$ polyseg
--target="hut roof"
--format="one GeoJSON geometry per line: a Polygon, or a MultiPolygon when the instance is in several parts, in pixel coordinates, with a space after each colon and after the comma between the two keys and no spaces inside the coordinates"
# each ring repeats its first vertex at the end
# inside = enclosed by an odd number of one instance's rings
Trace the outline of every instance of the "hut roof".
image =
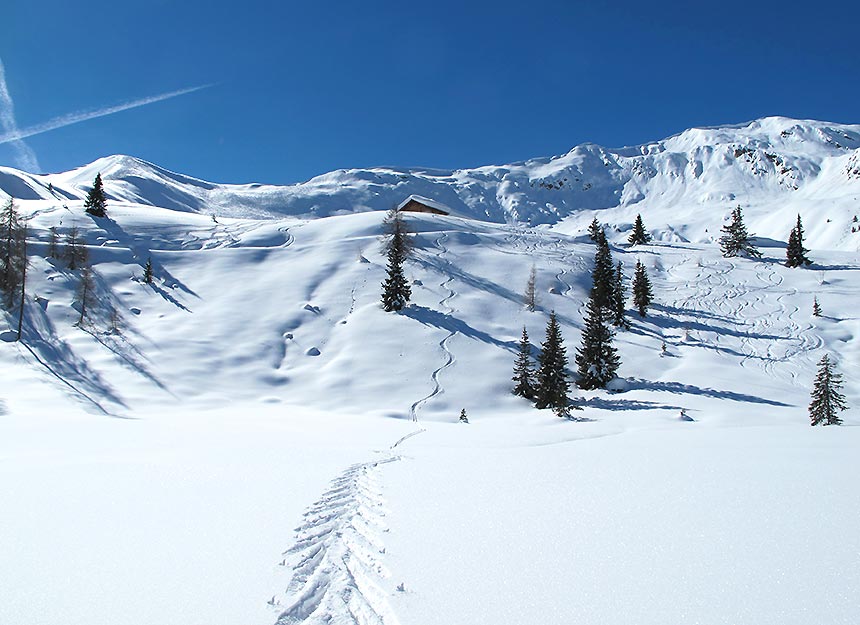
{"type": "Polygon", "coordinates": [[[397,207],[398,211],[402,209],[412,201],[414,201],[436,210],[441,211],[446,214],[452,214],[452,209],[446,205],[435,200],[418,195],[413,194],[404,199],[397,207]]]}

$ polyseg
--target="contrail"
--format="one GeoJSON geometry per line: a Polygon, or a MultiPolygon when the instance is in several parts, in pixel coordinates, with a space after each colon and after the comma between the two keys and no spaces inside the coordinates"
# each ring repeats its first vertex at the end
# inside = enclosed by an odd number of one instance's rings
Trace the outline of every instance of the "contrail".
{"type": "Polygon", "coordinates": [[[14,114],[14,104],[5,81],[5,68],[0,58],[0,126],[6,134],[2,135],[12,137],[2,143],[13,143],[16,153],[16,161],[19,167],[29,172],[38,173],[41,169],[35,153],[21,138],[16,136],[20,132],[14,114]]]}
{"type": "Polygon", "coordinates": [[[213,84],[206,84],[130,101],[113,106],[95,110],[81,111],[60,116],[46,122],[22,129],[11,129],[7,127],[5,133],[0,136],[0,144],[12,142],[60,128],[92,119],[139,107],[190,93],[213,86],[213,84]]]}

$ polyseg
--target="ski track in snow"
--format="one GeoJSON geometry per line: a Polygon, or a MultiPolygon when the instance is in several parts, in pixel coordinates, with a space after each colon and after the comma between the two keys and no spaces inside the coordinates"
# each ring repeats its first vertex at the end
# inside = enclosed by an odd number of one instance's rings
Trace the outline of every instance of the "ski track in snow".
{"type": "Polygon", "coordinates": [[[566,240],[559,236],[544,232],[533,232],[527,228],[510,225],[505,228],[509,232],[505,236],[506,247],[496,245],[496,249],[503,253],[542,258],[561,265],[554,275],[555,282],[561,285],[562,289],[555,294],[564,297],[569,296],[573,286],[565,277],[569,274],[586,273],[590,272],[590,265],[582,256],[576,255],[568,248],[566,240]]]}
{"type": "MultiPolygon", "coordinates": [[[[457,334],[457,330],[452,330],[438,343],[445,356],[445,360],[443,364],[432,372],[431,377],[433,388],[429,394],[414,402],[410,408],[410,416],[413,422],[418,422],[418,409],[433,398],[444,392],[439,379],[440,374],[446,369],[454,364],[456,358],[448,346],[449,341],[457,334]]],[[[458,294],[449,286],[453,280],[453,276],[448,276],[439,286],[448,292],[439,302],[440,308],[444,309],[445,314],[449,315],[455,311],[448,302],[458,294]]],[[[437,258],[441,261],[447,252],[444,241],[448,236],[447,232],[443,232],[437,239],[435,243],[438,249],[437,258]]]]}
{"type": "MultiPolygon", "coordinates": [[[[384,521],[386,512],[378,478],[380,466],[401,459],[390,452],[385,459],[352,465],[333,481],[329,489],[306,511],[303,522],[296,530],[296,542],[284,554],[284,566],[288,559],[294,559],[293,576],[287,588],[287,606],[276,620],[276,625],[400,625],[388,602],[387,593],[378,582],[391,576],[381,561],[386,549],[381,536],[387,531],[384,521]]],[[[269,604],[280,607],[280,603],[273,597],[269,604]]],[[[419,430],[397,442],[392,448],[419,430]]]]}
{"type": "MultiPolygon", "coordinates": [[[[808,366],[814,357],[810,355],[823,344],[821,337],[817,336],[811,323],[801,324],[794,318],[798,311],[797,306],[787,306],[784,300],[797,294],[796,288],[784,286],[784,279],[770,262],[755,262],[753,279],[745,278],[743,273],[733,272],[737,265],[728,259],[709,263],[698,259],[699,270],[694,278],[686,282],[687,294],[669,303],[678,309],[679,314],[693,319],[687,326],[687,335],[695,333],[695,341],[702,345],[712,345],[724,358],[740,357],[739,364],[744,367],[760,367],[768,376],[793,383],[803,368],[796,359],[803,354],[808,366]],[[709,316],[707,326],[694,320],[701,315],[709,315],[709,310],[719,314],[709,316]],[[774,299],[768,299],[766,295],[775,291],[784,291],[774,299]],[[731,274],[739,276],[730,281],[731,274]]],[[[684,281],[677,278],[678,274],[694,259],[689,255],[667,271],[675,283],[667,292],[679,292],[684,281]]]]}
{"type": "MultiPolygon", "coordinates": [[[[381,535],[387,532],[383,519],[386,513],[377,474],[381,465],[402,460],[393,450],[412,437],[426,431],[418,429],[402,437],[390,446],[387,458],[353,465],[333,481],[331,486],[305,513],[303,522],[296,530],[296,542],[284,554],[283,566],[290,558],[295,558],[292,578],[287,588],[287,606],[276,620],[276,625],[400,625],[388,601],[386,592],[378,582],[391,576],[381,561],[386,549],[381,535]]],[[[418,409],[443,391],[439,378],[441,373],[455,362],[455,357],[447,344],[457,331],[451,331],[438,343],[445,355],[445,362],[431,373],[433,388],[428,395],[414,402],[410,408],[411,421],[418,422],[418,409]]],[[[439,285],[448,292],[438,303],[447,315],[455,312],[448,302],[458,294],[450,286],[454,276],[449,276],[439,285]]],[[[436,240],[437,256],[441,261],[448,250],[443,242],[449,235],[443,232],[436,240]]],[[[281,604],[274,596],[269,604],[280,608],[281,604]]]]}

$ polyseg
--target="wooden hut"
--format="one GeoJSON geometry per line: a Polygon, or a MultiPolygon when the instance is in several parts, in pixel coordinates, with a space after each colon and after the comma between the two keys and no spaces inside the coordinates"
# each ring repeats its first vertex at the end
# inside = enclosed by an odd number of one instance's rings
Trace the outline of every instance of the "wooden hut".
{"type": "Polygon", "coordinates": [[[429,213],[441,215],[450,215],[452,209],[441,203],[431,199],[417,195],[411,195],[397,206],[397,211],[429,213]]]}

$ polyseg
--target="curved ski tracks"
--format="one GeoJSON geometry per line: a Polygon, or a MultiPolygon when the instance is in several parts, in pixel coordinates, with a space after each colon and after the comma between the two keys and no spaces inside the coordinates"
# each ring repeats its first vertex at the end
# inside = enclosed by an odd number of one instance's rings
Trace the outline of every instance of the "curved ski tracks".
{"type": "MultiPolygon", "coordinates": [[[[304,514],[304,521],[296,530],[296,543],[284,553],[284,566],[288,559],[294,559],[293,574],[287,589],[287,607],[279,615],[275,625],[400,625],[387,599],[387,592],[379,583],[390,575],[381,560],[386,550],[381,536],[387,531],[384,522],[386,512],[378,478],[381,465],[402,460],[393,451],[409,439],[425,431],[418,429],[402,437],[391,445],[384,459],[352,465],[333,481],[330,487],[304,514]]],[[[456,359],[446,344],[457,332],[451,331],[439,344],[445,355],[445,362],[431,373],[433,388],[429,394],[413,403],[409,410],[412,420],[417,423],[417,413],[420,406],[442,392],[439,377],[442,371],[453,364],[456,359]]],[[[454,277],[448,277],[439,285],[448,292],[438,304],[449,313],[454,311],[448,303],[457,293],[449,287],[454,277]]],[[[443,243],[448,233],[443,233],[436,241],[440,260],[447,250],[443,243]]],[[[269,604],[280,606],[274,597],[269,604]]]]}
{"type": "MultiPolygon", "coordinates": [[[[410,416],[413,422],[418,422],[418,410],[429,401],[443,392],[439,377],[444,370],[453,365],[456,359],[453,353],[448,346],[448,342],[457,334],[456,330],[451,330],[439,343],[439,347],[443,351],[445,360],[442,365],[432,372],[431,379],[433,387],[430,393],[414,402],[410,408],[410,416]]],[[[458,294],[449,287],[454,278],[450,276],[439,284],[448,293],[439,301],[439,305],[447,315],[455,310],[450,306],[449,301],[458,294]]],[[[437,239],[435,243],[438,249],[437,257],[441,260],[447,250],[443,242],[449,235],[444,231],[437,239]]]]}
{"type": "MultiPolygon", "coordinates": [[[[677,308],[694,316],[703,310],[715,311],[724,319],[714,324],[714,332],[703,332],[702,328],[696,331],[699,341],[710,342],[728,358],[732,352],[740,356],[739,364],[744,367],[757,366],[770,376],[793,382],[801,370],[797,358],[811,358],[810,354],[822,344],[821,338],[814,333],[814,326],[809,323],[801,324],[794,318],[798,311],[797,306],[787,306],[785,300],[794,296],[798,290],[784,285],[784,278],[770,262],[757,262],[754,267],[754,277],[746,280],[741,272],[739,280],[732,280],[735,263],[728,259],[710,263],[699,259],[698,264],[700,268],[694,280],[690,281],[696,287],[694,292],[673,302],[677,308]],[[773,299],[765,295],[774,291],[783,291],[773,299]],[[719,332],[719,326],[724,324],[727,332],[719,332]],[[741,325],[731,321],[744,319],[741,325]]],[[[676,272],[678,268],[669,268],[669,274],[676,272]]],[[[693,257],[686,257],[683,262],[691,261],[693,257]]]]}

